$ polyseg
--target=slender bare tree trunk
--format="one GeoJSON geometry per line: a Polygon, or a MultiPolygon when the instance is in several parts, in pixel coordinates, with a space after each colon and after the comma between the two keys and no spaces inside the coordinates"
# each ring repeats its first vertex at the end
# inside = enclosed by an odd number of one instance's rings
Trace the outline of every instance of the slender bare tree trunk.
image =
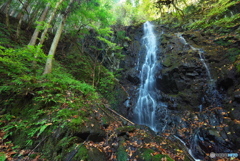
{"type": "Polygon", "coordinates": [[[17,41],[18,40],[20,36],[20,32],[23,19],[24,15],[24,11],[22,10],[26,10],[27,6],[29,5],[28,0],[24,3],[24,4],[20,13],[18,16],[19,16],[19,22],[17,27],[16,36],[17,41]]]}
{"type": "Polygon", "coordinates": [[[48,56],[45,67],[43,74],[44,75],[50,73],[51,73],[52,69],[52,63],[56,49],[59,41],[65,24],[69,11],[71,5],[73,1],[74,0],[70,0],[69,4],[63,16],[56,33],[52,43],[51,46],[50,50],[48,54],[48,56]]]}
{"type": "Polygon", "coordinates": [[[48,56],[45,67],[43,75],[44,74],[46,74],[51,73],[52,69],[52,61],[54,57],[55,52],[59,41],[63,30],[66,18],[63,18],[59,25],[58,29],[51,45],[50,52],[49,50],[48,56]]]}
{"type": "Polygon", "coordinates": [[[6,12],[5,10],[6,14],[5,12],[6,18],[6,24],[8,31],[10,31],[10,27],[9,16],[10,4],[12,1],[13,0],[9,0],[6,5],[6,12]]]}
{"type": "Polygon", "coordinates": [[[53,11],[52,11],[50,16],[47,22],[47,26],[42,33],[41,36],[39,43],[39,45],[42,45],[45,40],[46,36],[47,33],[51,23],[56,14],[57,10],[61,4],[64,0],[59,0],[56,4],[56,6],[55,6],[53,11]]]}
{"type": "MultiPolygon", "coordinates": [[[[37,24],[39,25],[37,25],[35,30],[28,45],[35,45],[36,43],[36,41],[38,37],[40,31],[39,27],[43,24],[39,23],[37,24]]],[[[40,17],[38,22],[43,22],[44,21],[49,10],[49,3],[48,3],[43,12],[41,16],[42,17],[40,17]]]]}

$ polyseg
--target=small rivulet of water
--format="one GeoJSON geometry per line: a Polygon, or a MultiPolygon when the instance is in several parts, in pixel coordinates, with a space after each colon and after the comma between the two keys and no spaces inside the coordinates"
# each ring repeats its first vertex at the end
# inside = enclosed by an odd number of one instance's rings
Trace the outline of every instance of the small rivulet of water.
{"type": "Polygon", "coordinates": [[[156,58],[157,44],[156,36],[154,32],[154,26],[148,21],[144,23],[144,29],[143,44],[145,45],[146,49],[146,55],[144,61],[144,62],[141,68],[140,73],[141,84],[139,88],[139,94],[136,106],[134,110],[134,115],[135,113],[137,123],[148,126],[153,130],[156,131],[156,122],[155,124],[156,119],[157,101],[156,103],[155,85],[156,85],[154,77],[157,60],[156,58]]]}
{"type": "Polygon", "coordinates": [[[205,59],[203,53],[204,53],[202,49],[196,48],[187,43],[185,39],[182,35],[181,33],[176,33],[177,37],[179,37],[179,38],[184,45],[189,45],[189,46],[193,51],[197,51],[197,52],[199,55],[200,60],[204,66],[206,70],[210,83],[212,84],[213,80],[208,66],[205,61],[205,59]]]}
{"type": "MultiPolygon", "coordinates": [[[[217,90],[216,88],[215,81],[212,77],[210,70],[205,60],[204,53],[205,52],[201,49],[193,47],[192,45],[188,44],[184,38],[181,33],[176,33],[176,35],[181,41],[184,45],[189,45],[189,46],[193,51],[197,51],[197,52],[199,56],[199,58],[203,65],[206,70],[206,71],[208,78],[209,81],[208,82],[209,90],[207,91],[211,96],[212,94],[212,105],[217,106],[221,106],[221,96],[217,90]]],[[[200,113],[202,110],[203,106],[201,105],[199,105],[200,113]]],[[[204,99],[203,97],[202,99],[204,99]]]]}

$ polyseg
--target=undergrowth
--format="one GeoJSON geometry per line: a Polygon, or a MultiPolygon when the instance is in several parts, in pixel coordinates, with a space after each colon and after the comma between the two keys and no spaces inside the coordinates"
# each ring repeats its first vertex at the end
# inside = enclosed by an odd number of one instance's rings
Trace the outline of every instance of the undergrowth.
{"type": "MultiPolygon", "coordinates": [[[[71,134],[75,133],[82,126],[88,121],[88,117],[96,104],[101,102],[99,95],[94,87],[82,81],[77,80],[64,68],[56,61],[53,72],[47,75],[42,75],[44,64],[46,59],[45,55],[39,46],[32,46],[17,48],[7,48],[0,45],[0,77],[5,79],[0,79],[0,105],[1,109],[0,122],[1,130],[3,130],[5,134],[3,139],[7,140],[10,138],[18,146],[19,150],[23,148],[32,149],[46,140],[60,129],[64,129],[68,131],[69,138],[71,138],[71,134]]],[[[72,140],[67,141],[63,144],[71,144],[72,140]]],[[[61,134],[63,138],[67,137],[67,134],[61,134]]],[[[45,154],[50,158],[50,152],[45,154]]],[[[60,146],[64,147],[64,145],[59,142],[60,146]]]]}

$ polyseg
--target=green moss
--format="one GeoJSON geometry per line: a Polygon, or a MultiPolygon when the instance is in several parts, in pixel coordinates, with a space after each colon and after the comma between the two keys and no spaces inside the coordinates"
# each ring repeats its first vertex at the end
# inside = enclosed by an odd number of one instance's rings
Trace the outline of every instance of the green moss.
{"type": "Polygon", "coordinates": [[[158,161],[164,158],[165,159],[167,159],[167,161],[173,161],[173,159],[172,159],[167,155],[160,154],[154,155],[153,154],[155,151],[151,149],[141,149],[142,153],[141,152],[140,158],[144,160],[145,161],[158,161]]]}
{"type": "Polygon", "coordinates": [[[77,154],[75,155],[73,160],[88,160],[89,157],[88,150],[85,146],[81,145],[80,144],[80,148],[78,150],[77,154]]]}
{"type": "Polygon", "coordinates": [[[104,161],[108,160],[105,154],[106,153],[101,152],[96,148],[95,147],[91,147],[88,149],[88,153],[89,159],[87,160],[92,161],[104,161]]]}
{"type": "Polygon", "coordinates": [[[173,61],[172,61],[170,56],[166,56],[168,57],[165,57],[162,64],[166,67],[168,67],[172,66],[173,61]]]}
{"type": "Polygon", "coordinates": [[[168,156],[169,155],[158,154],[154,156],[153,157],[152,161],[158,161],[162,159],[164,159],[168,161],[175,161],[168,156]]]}
{"type": "Polygon", "coordinates": [[[117,133],[131,132],[132,131],[136,130],[136,127],[134,126],[122,126],[124,127],[120,127],[116,129],[117,133]]]}
{"type": "Polygon", "coordinates": [[[152,155],[150,154],[154,153],[154,150],[150,149],[143,149],[140,151],[143,151],[141,155],[140,156],[143,160],[147,161],[151,161],[152,159],[152,155]]]}
{"type": "Polygon", "coordinates": [[[127,161],[128,159],[128,155],[124,146],[123,145],[124,141],[120,141],[120,142],[117,152],[117,160],[120,161],[127,161]]]}
{"type": "Polygon", "coordinates": [[[5,161],[6,159],[6,154],[4,152],[0,152],[0,161],[5,161]]]}

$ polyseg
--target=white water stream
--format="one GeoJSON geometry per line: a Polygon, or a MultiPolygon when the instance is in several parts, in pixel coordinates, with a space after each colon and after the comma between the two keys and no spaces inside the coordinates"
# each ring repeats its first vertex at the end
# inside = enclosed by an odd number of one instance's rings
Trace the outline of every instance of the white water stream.
{"type": "MultiPolygon", "coordinates": [[[[203,65],[206,70],[206,71],[208,78],[209,81],[208,82],[210,92],[209,90],[210,94],[211,93],[213,102],[212,105],[217,106],[221,106],[221,99],[220,101],[221,96],[217,90],[216,88],[214,79],[213,79],[209,68],[206,62],[205,63],[204,51],[201,49],[193,47],[193,46],[186,42],[186,41],[182,35],[181,33],[176,33],[176,35],[181,41],[184,45],[189,45],[189,46],[193,51],[197,51],[197,52],[199,56],[199,58],[203,65]]],[[[203,109],[203,105],[201,103],[199,106],[199,110],[201,113],[203,109]]],[[[202,102],[204,99],[205,98],[202,98],[202,102]]]]}
{"type": "Polygon", "coordinates": [[[197,52],[199,55],[200,60],[204,66],[205,68],[210,82],[213,82],[213,80],[208,66],[205,61],[204,55],[203,55],[204,53],[202,49],[196,48],[187,43],[185,39],[184,38],[181,33],[176,33],[176,36],[179,37],[179,38],[182,42],[184,45],[189,45],[190,47],[193,51],[197,51],[197,52]]]}
{"type": "Polygon", "coordinates": [[[136,106],[134,110],[134,113],[139,124],[149,126],[152,130],[157,131],[156,124],[157,126],[156,119],[156,114],[157,106],[155,88],[155,77],[154,79],[156,65],[157,63],[156,55],[157,47],[157,43],[156,36],[154,32],[154,26],[150,22],[146,22],[145,24],[144,22],[144,29],[143,44],[145,45],[146,49],[146,54],[143,65],[142,65],[140,74],[141,84],[139,88],[139,95],[136,106]]]}

